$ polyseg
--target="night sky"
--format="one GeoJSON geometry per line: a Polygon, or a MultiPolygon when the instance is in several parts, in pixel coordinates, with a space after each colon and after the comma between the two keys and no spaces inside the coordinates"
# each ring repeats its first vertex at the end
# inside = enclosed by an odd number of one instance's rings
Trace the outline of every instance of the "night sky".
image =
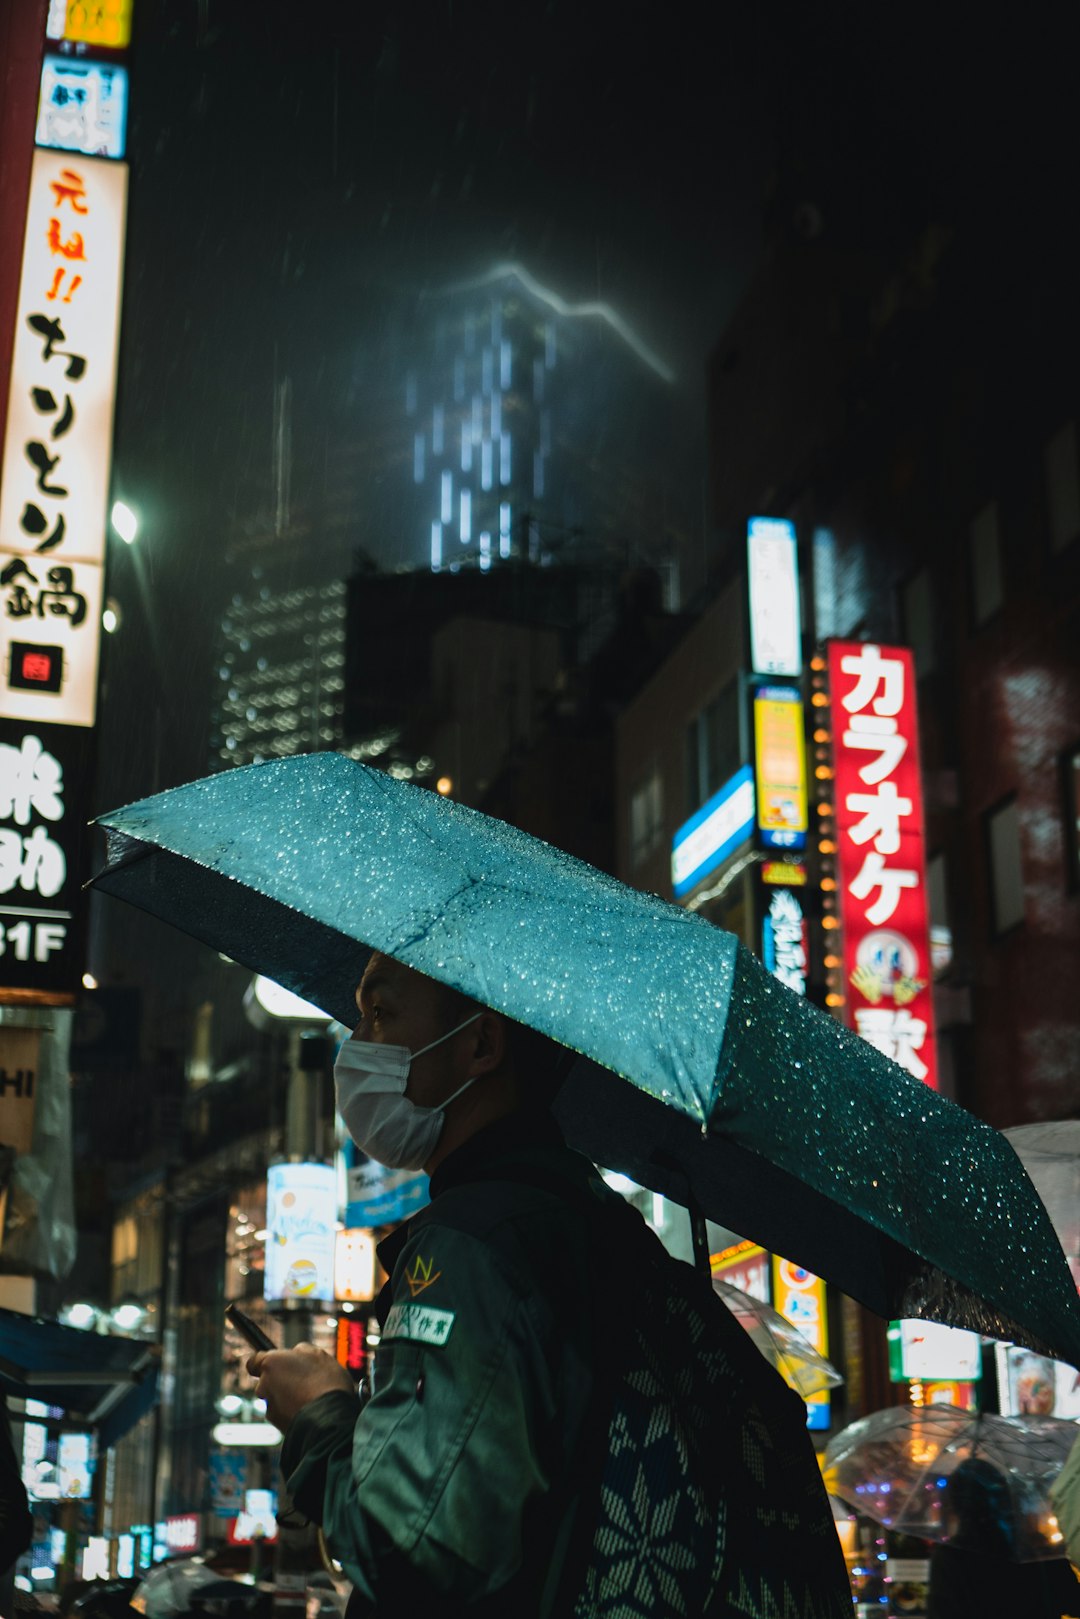
{"type": "MultiPolygon", "coordinates": [[[[862,5],[673,7],[390,0],[137,0],[129,149],[132,170],[113,489],[139,511],[143,529],[133,551],[112,542],[110,588],[125,616],[119,635],[105,638],[96,807],[102,810],[206,773],[213,628],[226,590],[222,558],[230,524],[270,506],[273,377],[289,372],[296,386],[298,443],[321,423],[364,437],[370,419],[348,385],[359,354],[376,367],[386,334],[426,291],[516,258],[568,300],[606,298],[677,373],[672,395],[698,480],[704,478],[705,366],[760,257],[809,217],[856,248],[909,242],[913,220],[975,221],[990,252],[1056,252],[1075,211],[1074,55],[1065,42],[1064,8],[1028,8],[1007,33],[990,13],[943,22],[940,7],[886,12],[862,5]]],[[[107,979],[152,978],[154,1039],[183,1049],[205,961],[176,934],[115,904],[93,905],[91,926],[107,979]]]]}
{"type": "Polygon", "coordinates": [[[109,804],[204,770],[210,633],[223,586],[219,561],[230,522],[270,504],[272,380],[288,370],[307,418],[321,410],[336,427],[364,434],[364,408],[346,389],[353,354],[378,354],[380,334],[426,290],[516,258],[569,299],[607,298],[677,372],[672,407],[684,414],[688,443],[703,441],[705,362],[769,238],[811,203],[829,230],[902,237],[910,216],[978,213],[1015,231],[1033,180],[1063,154],[1055,129],[1055,35],[1033,21],[1024,36],[976,32],[906,9],[901,32],[864,7],[651,7],[461,3],[290,4],[283,0],[143,0],[137,6],[129,151],[132,172],[114,484],[144,520],[137,553],[119,556],[112,586],[126,619],[111,647],[100,802],[109,804]]]}

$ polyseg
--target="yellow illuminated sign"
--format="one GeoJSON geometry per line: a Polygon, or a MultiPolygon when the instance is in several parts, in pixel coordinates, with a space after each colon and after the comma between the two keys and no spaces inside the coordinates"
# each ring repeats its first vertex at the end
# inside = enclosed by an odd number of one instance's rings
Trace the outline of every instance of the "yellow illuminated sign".
{"type": "Polygon", "coordinates": [[[126,48],[130,44],[133,0],[67,0],[63,37],[69,41],[119,49],[126,48]]]}
{"type": "Polygon", "coordinates": [[[759,690],[754,699],[754,718],[758,824],[763,843],[770,849],[799,849],[804,847],[808,825],[806,761],[802,702],[793,688],[765,688],[759,690]]]}
{"type": "MultiPolygon", "coordinates": [[[[828,1336],[825,1283],[818,1277],[795,1263],[774,1255],[772,1260],[773,1270],[774,1306],[780,1315],[799,1331],[824,1358],[828,1356],[828,1336]]],[[[806,1401],[808,1408],[808,1424],[812,1429],[827,1426],[830,1395],[824,1392],[809,1397],[806,1401]]]]}

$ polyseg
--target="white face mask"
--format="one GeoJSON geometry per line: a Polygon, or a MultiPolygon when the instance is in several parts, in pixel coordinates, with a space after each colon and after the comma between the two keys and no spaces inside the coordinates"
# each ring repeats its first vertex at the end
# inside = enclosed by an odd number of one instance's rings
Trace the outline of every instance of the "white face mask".
{"type": "Polygon", "coordinates": [[[429,1160],[443,1128],[445,1109],[480,1076],[474,1076],[437,1107],[420,1106],[404,1095],[412,1060],[441,1044],[483,1014],[478,1012],[415,1053],[402,1045],[370,1043],[351,1039],[342,1045],[334,1065],[336,1106],[353,1140],[364,1153],[388,1168],[419,1170],[429,1160]]]}

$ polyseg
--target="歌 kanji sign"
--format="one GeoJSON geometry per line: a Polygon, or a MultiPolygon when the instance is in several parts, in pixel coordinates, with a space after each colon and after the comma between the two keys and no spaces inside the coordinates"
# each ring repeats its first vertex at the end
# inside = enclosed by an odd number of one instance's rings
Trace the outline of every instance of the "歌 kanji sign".
{"type": "Polygon", "coordinates": [[[832,641],[828,654],[834,756],[838,875],[848,1022],[868,1041],[916,1077],[937,1089],[923,811],[919,763],[915,675],[909,649],[832,641]]]}
{"type": "Polygon", "coordinates": [[[79,727],[34,726],[0,719],[0,985],[7,989],[68,993],[77,985],[80,972],[80,942],[76,921],[81,885],[81,857],[85,836],[87,784],[91,733],[79,727]]]}
{"type": "Polygon", "coordinates": [[[0,715],[29,722],[86,726],[94,723],[126,204],[127,170],[123,164],[39,149],[34,155],[15,334],[0,493],[0,715]]]}

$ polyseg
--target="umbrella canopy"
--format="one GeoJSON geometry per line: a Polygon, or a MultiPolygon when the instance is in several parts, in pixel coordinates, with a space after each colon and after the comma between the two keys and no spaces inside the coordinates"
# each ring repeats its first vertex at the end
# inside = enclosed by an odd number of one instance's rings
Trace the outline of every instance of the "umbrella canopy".
{"type": "Polygon", "coordinates": [[[148,1619],[175,1619],[189,1612],[193,1598],[197,1597],[207,1608],[224,1613],[229,1603],[257,1604],[262,1594],[246,1583],[230,1579],[196,1559],[182,1559],[163,1563],[148,1572],[132,1599],[132,1607],[148,1619]]]}
{"type": "Polygon", "coordinates": [[[95,1428],[101,1449],[116,1443],[153,1404],[158,1386],[158,1352],[155,1345],[123,1337],[86,1332],[48,1320],[0,1309],[0,1385],[4,1392],[62,1409],[71,1421],[95,1428]]]}
{"type": "Polygon", "coordinates": [[[1052,1418],[1010,1418],[980,1414],[943,1404],[916,1409],[909,1406],[878,1412],[849,1426],[831,1440],[825,1452],[824,1475],[827,1490],[890,1529],[975,1552],[989,1553],[1020,1562],[1064,1557],[1065,1544],[1048,1494],[1076,1438],[1076,1424],[1052,1418]]]}
{"type": "Polygon", "coordinates": [[[354,990],[368,949],[377,949],[582,1053],[564,1088],[559,1114],[570,1139],[591,1157],[812,1269],[884,1316],[933,1316],[1080,1362],[1080,1303],[1049,1221],[1015,1155],[999,1134],[920,1084],[855,1035],[780,985],[733,936],[651,895],[639,892],[500,822],[332,753],[231,770],[103,816],[109,860],[96,885],[162,918],[352,1024],[354,990]]]}
{"type": "Polygon", "coordinates": [[[762,1355],[784,1378],[787,1383],[804,1399],[842,1384],[844,1378],[833,1365],[819,1353],[802,1333],[769,1305],[729,1283],[714,1277],[712,1284],[715,1292],[751,1338],[762,1355]]]}

